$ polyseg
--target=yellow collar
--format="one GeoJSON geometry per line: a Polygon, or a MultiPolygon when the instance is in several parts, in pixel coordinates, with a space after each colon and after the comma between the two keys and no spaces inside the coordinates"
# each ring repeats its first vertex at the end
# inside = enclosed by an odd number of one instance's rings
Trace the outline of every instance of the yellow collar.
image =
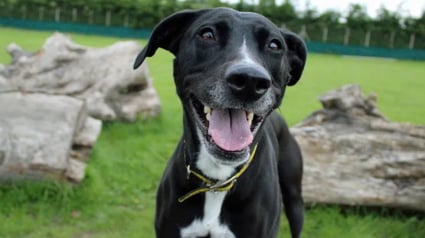
{"type": "Polygon", "coordinates": [[[218,181],[219,182],[214,182],[210,179],[195,171],[191,170],[190,165],[186,165],[188,179],[191,174],[192,174],[203,182],[205,186],[191,191],[177,199],[181,203],[193,196],[201,193],[213,191],[211,192],[218,192],[229,191],[234,185],[237,179],[245,172],[255,156],[257,145],[255,145],[250,156],[248,160],[241,168],[237,173],[228,179],[222,182],[218,181]]]}

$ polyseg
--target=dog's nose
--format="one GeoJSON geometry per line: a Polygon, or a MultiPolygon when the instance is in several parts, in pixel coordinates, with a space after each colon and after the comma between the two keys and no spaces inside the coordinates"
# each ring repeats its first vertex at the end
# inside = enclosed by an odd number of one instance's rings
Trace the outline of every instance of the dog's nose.
{"type": "Polygon", "coordinates": [[[227,83],[233,94],[237,96],[243,100],[255,100],[259,98],[265,94],[271,85],[271,80],[270,76],[266,70],[260,66],[252,64],[237,64],[230,67],[227,71],[225,76],[227,83]]]}

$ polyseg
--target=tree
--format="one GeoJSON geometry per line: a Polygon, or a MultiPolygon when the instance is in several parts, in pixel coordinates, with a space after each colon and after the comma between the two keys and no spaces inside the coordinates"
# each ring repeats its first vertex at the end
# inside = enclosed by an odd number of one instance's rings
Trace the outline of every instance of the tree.
{"type": "Polygon", "coordinates": [[[275,7],[276,5],[275,0],[260,0],[259,2],[259,6],[262,7],[275,7]]]}
{"type": "Polygon", "coordinates": [[[284,24],[295,21],[298,19],[298,14],[297,16],[296,10],[293,4],[290,0],[285,0],[281,5],[276,7],[275,9],[276,9],[275,15],[276,19],[279,23],[284,24]]]}
{"type": "Polygon", "coordinates": [[[276,1],[272,0],[274,1],[263,1],[262,4],[264,5],[259,5],[260,8],[257,10],[259,11],[263,14],[268,17],[274,22],[278,25],[285,25],[297,19],[298,19],[298,17],[296,13],[295,8],[289,0],[287,0],[280,5],[278,6],[274,5],[276,1]]]}
{"type": "Polygon", "coordinates": [[[317,18],[319,17],[319,13],[318,13],[317,9],[312,7],[309,1],[307,1],[306,6],[306,10],[304,11],[302,19],[304,24],[312,24],[316,23],[317,18]]]}
{"type": "Polygon", "coordinates": [[[396,33],[401,27],[401,16],[396,12],[392,12],[384,7],[385,6],[381,6],[378,10],[378,14],[376,20],[374,21],[375,23],[375,27],[379,30],[381,38],[386,39],[389,37],[389,47],[392,48],[394,47],[395,37],[396,37],[396,33]]]}
{"type": "Polygon", "coordinates": [[[336,30],[340,25],[340,19],[342,15],[338,12],[333,10],[328,10],[324,12],[317,18],[318,25],[322,28],[322,39],[321,37],[322,42],[328,42],[329,28],[330,27],[334,29],[332,30],[336,30]]]}
{"type": "Polygon", "coordinates": [[[372,19],[368,15],[366,7],[362,5],[358,4],[351,4],[346,18],[346,23],[347,27],[345,33],[344,40],[344,44],[351,44],[360,45],[364,44],[364,46],[368,47],[370,43],[371,31],[373,27],[373,23],[372,19]],[[365,33],[364,38],[361,34],[365,33]]]}
{"type": "Polygon", "coordinates": [[[369,29],[371,24],[371,20],[367,12],[367,10],[365,6],[358,4],[352,4],[349,6],[349,10],[346,19],[347,25],[349,28],[356,29],[368,30],[369,29]]]}
{"type": "Polygon", "coordinates": [[[409,44],[411,49],[412,48],[418,48],[425,49],[425,10],[423,10],[421,17],[416,19],[413,23],[413,27],[416,28],[415,33],[413,36],[413,44],[412,42],[412,38],[409,44]],[[416,38],[416,42],[415,40],[416,38]]]}
{"type": "Polygon", "coordinates": [[[340,20],[342,16],[343,15],[339,12],[332,10],[328,10],[320,14],[320,15],[317,19],[318,22],[322,25],[328,26],[333,25],[335,26],[340,24],[340,20]]]}
{"type": "Polygon", "coordinates": [[[381,6],[378,10],[376,21],[375,21],[378,27],[385,30],[390,31],[397,30],[395,29],[400,29],[401,25],[400,26],[401,20],[401,16],[396,12],[392,12],[384,7],[385,6],[381,6]]]}

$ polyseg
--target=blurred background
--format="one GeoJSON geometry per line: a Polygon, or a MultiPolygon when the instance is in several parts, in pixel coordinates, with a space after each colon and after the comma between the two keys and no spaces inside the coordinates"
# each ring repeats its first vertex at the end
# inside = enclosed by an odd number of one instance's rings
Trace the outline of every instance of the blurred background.
{"type": "MultiPolygon", "coordinates": [[[[345,0],[336,2],[323,0],[256,0],[167,0],[77,0],[73,1],[61,0],[56,1],[44,0],[0,0],[0,23],[9,20],[7,24],[12,24],[11,19],[23,19],[27,22],[14,24],[23,24],[38,25],[28,20],[47,22],[74,23],[118,27],[150,29],[164,17],[174,12],[184,9],[195,9],[208,7],[227,6],[243,11],[254,11],[265,15],[278,25],[299,33],[308,41],[346,45],[370,47],[413,49],[425,49],[425,19],[424,2],[415,0],[393,1],[385,1],[345,0]]],[[[70,31],[73,26],[68,26],[70,31]]]]}

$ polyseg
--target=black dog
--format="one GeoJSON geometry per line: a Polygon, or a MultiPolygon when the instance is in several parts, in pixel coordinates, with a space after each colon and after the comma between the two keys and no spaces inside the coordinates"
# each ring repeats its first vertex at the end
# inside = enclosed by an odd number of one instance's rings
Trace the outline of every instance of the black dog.
{"type": "Polygon", "coordinates": [[[293,237],[299,237],[302,229],[304,212],[301,194],[302,160],[298,145],[289,132],[286,123],[274,110],[281,104],[286,85],[294,85],[300,78],[306,59],[306,48],[302,40],[292,33],[280,29],[264,17],[254,13],[240,12],[225,8],[178,12],[156,25],[148,44],[138,56],[134,65],[135,69],[148,57],[153,56],[158,47],[174,53],[174,76],[176,88],[184,109],[184,133],[165,171],[158,190],[155,225],[157,237],[166,238],[182,237],[187,238],[205,237],[220,238],[265,238],[276,237],[280,221],[280,215],[283,202],[293,237]]]}

